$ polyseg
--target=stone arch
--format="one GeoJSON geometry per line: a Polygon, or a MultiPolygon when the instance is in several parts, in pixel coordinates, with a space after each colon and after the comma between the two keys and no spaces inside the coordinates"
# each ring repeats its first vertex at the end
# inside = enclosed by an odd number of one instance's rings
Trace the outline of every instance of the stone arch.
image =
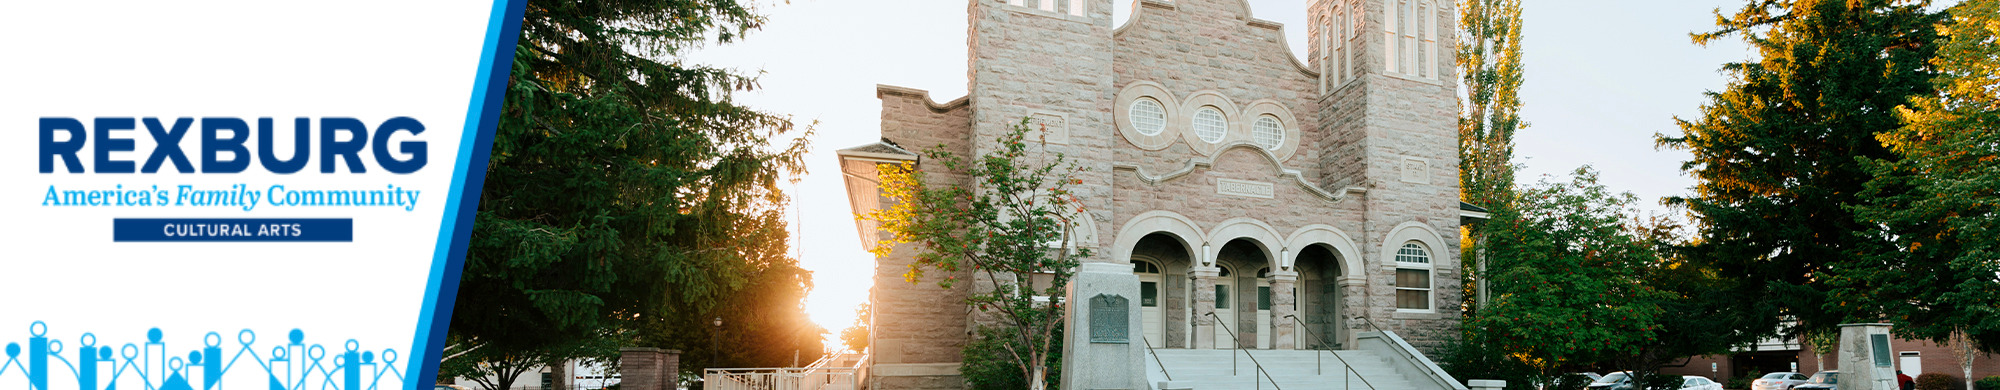
{"type": "Polygon", "coordinates": [[[1342,276],[1351,280],[1362,280],[1366,277],[1363,269],[1361,252],[1351,237],[1333,226],[1321,224],[1303,226],[1295,231],[1285,240],[1288,251],[1281,260],[1281,269],[1288,271],[1296,264],[1301,249],[1311,245],[1325,245],[1337,256],[1342,272],[1342,276]]]}
{"type": "MultiPolygon", "coordinates": [[[[1400,248],[1405,241],[1420,241],[1433,252],[1433,264],[1437,264],[1437,259],[1446,258],[1447,247],[1442,235],[1434,228],[1421,222],[1412,221],[1402,223],[1391,229],[1380,245],[1378,264],[1389,265],[1395,264],[1396,248],[1400,248]]],[[[1441,264],[1439,269],[1443,269],[1441,264]]]]}
{"type": "MultiPolygon", "coordinates": [[[[1211,266],[1222,249],[1222,244],[1238,239],[1243,239],[1259,247],[1266,255],[1265,266],[1279,266],[1279,255],[1285,248],[1276,230],[1262,221],[1250,218],[1232,218],[1221,223],[1208,234],[1209,242],[1216,244],[1203,247],[1201,261],[1211,266]]],[[[1282,269],[1280,266],[1273,269],[1282,269]]]]}
{"type": "Polygon", "coordinates": [[[1155,210],[1140,214],[1128,220],[1117,232],[1111,253],[1113,260],[1122,263],[1130,263],[1133,250],[1144,237],[1154,233],[1162,233],[1174,238],[1184,246],[1185,253],[1194,254],[1205,253],[1199,250],[1200,245],[1207,242],[1206,236],[1191,219],[1174,212],[1162,210],[1155,210]]]}

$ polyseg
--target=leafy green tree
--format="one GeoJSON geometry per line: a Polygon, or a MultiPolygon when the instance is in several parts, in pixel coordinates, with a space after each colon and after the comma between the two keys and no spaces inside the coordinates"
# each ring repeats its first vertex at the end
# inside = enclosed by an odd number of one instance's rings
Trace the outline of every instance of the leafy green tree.
{"type": "Polygon", "coordinates": [[[1489,364],[1499,359],[1502,366],[1525,367],[1529,376],[1522,384],[1549,382],[1566,369],[1638,354],[1661,333],[1661,322],[1669,316],[1661,305],[1672,296],[1643,282],[1659,260],[1650,241],[1634,226],[1636,197],[1628,193],[1613,193],[1598,182],[1598,173],[1586,167],[1577,169],[1569,182],[1544,181],[1521,190],[1510,207],[1493,213],[1488,247],[1491,302],[1471,321],[1476,330],[1466,342],[1481,344],[1489,364]]]}
{"type": "Polygon", "coordinates": [[[1653,256],[1636,271],[1641,284],[1661,293],[1655,301],[1664,315],[1657,317],[1653,335],[1637,343],[1632,353],[1611,359],[1617,364],[1654,377],[1647,382],[1659,389],[1679,389],[1682,384],[1681,377],[1673,375],[1656,375],[1662,367],[1687,357],[1728,353],[1732,347],[1740,345],[1731,335],[1730,325],[1708,319],[1729,307],[1724,303],[1736,299],[1720,286],[1723,281],[1712,269],[1703,267],[1701,263],[1677,256],[1673,248],[1688,245],[1682,222],[1663,216],[1655,215],[1637,220],[1630,228],[1647,245],[1653,256]]]}
{"type": "MultiPolygon", "coordinates": [[[[1459,16],[1464,38],[1459,41],[1457,61],[1466,91],[1459,123],[1459,143],[1461,200],[1490,210],[1508,207],[1512,197],[1515,168],[1512,162],[1515,131],[1526,126],[1517,113],[1521,105],[1518,92],[1523,79],[1521,57],[1521,5],[1519,0],[1469,0],[1461,3],[1459,16]]],[[[1461,258],[1480,259],[1487,230],[1481,224],[1466,225],[1461,258]]],[[[1466,280],[1466,309],[1477,309],[1481,296],[1476,285],[1486,279],[1477,266],[1483,261],[1463,262],[1464,275],[1474,275],[1466,280]]]]}
{"type": "Polygon", "coordinates": [[[2000,352],[2000,257],[2000,167],[2000,75],[2000,1],[1965,1],[1949,10],[1950,20],[1940,26],[1939,54],[1932,62],[1940,73],[1936,81],[1937,94],[1918,95],[1900,113],[1906,125],[1877,137],[1893,151],[1895,158],[1865,160],[1874,177],[1861,196],[1868,202],[1855,208],[1860,217],[1878,230],[1863,233],[1888,238],[1893,249],[1874,252],[1853,269],[1835,273],[1833,294],[1842,302],[1864,302],[1895,322],[1897,334],[1952,346],[1960,352],[1968,388],[1972,387],[1971,363],[1977,352],[2000,352]]]}
{"type": "MultiPolygon", "coordinates": [[[[724,355],[731,364],[782,364],[797,350],[819,352],[819,329],[807,327],[800,300],[810,287],[810,276],[787,253],[780,181],[802,173],[806,134],[781,142],[794,129],[788,117],[736,105],[730,95],[754,87],[757,80],[721,69],[670,59],[707,42],[726,44],[761,26],[764,19],[745,6],[729,0],[655,1],[640,0],[572,1],[532,0],[527,8],[482,194],[449,337],[468,362],[446,364],[444,375],[479,374],[468,368],[507,362],[541,364],[579,358],[609,358],[619,346],[658,346],[684,350],[683,363],[700,368],[722,352],[709,349],[711,337],[729,337],[733,345],[756,345],[724,355]],[[731,326],[722,329],[708,324],[719,315],[731,326]]],[[[490,388],[506,389],[513,377],[504,376],[490,388]]]]}
{"type": "Polygon", "coordinates": [[[871,330],[870,325],[872,316],[870,304],[863,303],[856,310],[857,316],[853,325],[842,330],[839,335],[843,344],[849,351],[860,352],[865,352],[870,345],[871,330]]]}
{"type": "Polygon", "coordinates": [[[1758,53],[1754,59],[1723,66],[1732,79],[1725,91],[1708,93],[1700,119],[1677,119],[1681,135],[1659,137],[1659,145],[1692,152],[1682,169],[1696,177],[1695,195],[1668,199],[1670,205],[1687,207],[1699,230],[1697,238],[1674,254],[1720,273],[1733,304],[1709,319],[1729,325],[1731,339],[1741,343],[1780,333],[1788,336],[1830,329],[1847,320],[1870,319],[1866,309],[1829,300],[1829,272],[1864,266],[1863,255],[1888,249],[1890,242],[1874,227],[1859,221],[1851,207],[1862,204],[1865,186],[1873,177],[1858,159],[1896,159],[1875,137],[1900,126],[1895,109],[1912,97],[1929,94],[1937,15],[1925,11],[1926,1],[1867,0],[1841,1],[1755,0],[1727,17],[1718,12],[1717,30],[1692,35],[1697,45],[1737,35],[1758,53]],[[1786,318],[1796,320],[1796,326],[1781,329],[1786,318]]]}
{"type": "MultiPolygon", "coordinates": [[[[1522,6],[1518,0],[1467,0],[1459,6],[1459,25],[1463,28],[1457,49],[1457,66],[1467,93],[1463,98],[1458,127],[1461,200],[1488,209],[1490,213],[1506,213],[1515,201],[1515,167],[1512,163],[1514,133],[1527,125],[1517,114],[1521,104],[1518,92],[1523,79],[1521,57],[1522,6]]],[[[1493,282],[1486,267],[1490,254],[1485,253],[1492,229],[1490,222],[1463,225],[1461,258],[1474,260],[1462,262],[1464,318],[1470,319],[1461,323],[1461,338],[1448,344],[1444,358],[1447,368],[1460,376],[1503,379],[1520,389],[1530,388],[1540,379],[1541,371],[1507,355],[1504,345],[1490,345],[1478,317],[1485,314],[1486,292],[1493,282]]]]}
{"type": "MultiPolygon", "coordinates": [[[[967,297],[968,305],[1002,322],[980,334],[1007,339],[995,341],[1005,358],[1019,368],[1029,389],[1042,390],[1058,377],[1049,375],[1050,358],[1060,351],[1059,337],[1065,318],[1064,293],[1079,259],[1091,253],[1066,239],[1079,223],[1074,219],[1088,215],[1069,187],[1082,183],[1074,174],[1083,170],[1058,153],[1046,152],[1041,141],[1029,142],[1027,117],[994,140],[995,149],[970,160],[938,146],[926,151],[927,160],[936,164],[925,168],[912,163],[881,165],[881,189],[894,204],[862,217],[880,222],[882,229],[892,235],[873,249],[877,257],[887,257],[900,244],[912,244],[914,261],[906,278],[914,283],[928,268],[952,275],[939,281],[946,289],[956,282],[961,269],[969,270],[985,283],[967,297]],[[965,178],[959,183],[947,178],[965,178]],[[934,173],[940,180],[929,180],[934,173]]],[[[968,345],[968,354],[981,342],[968,345]]]]}

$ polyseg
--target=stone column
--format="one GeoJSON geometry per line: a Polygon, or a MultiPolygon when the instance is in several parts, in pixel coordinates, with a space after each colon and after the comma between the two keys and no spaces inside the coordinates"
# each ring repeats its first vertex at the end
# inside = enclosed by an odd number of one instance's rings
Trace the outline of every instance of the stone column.
{"type": "Polygon", "coordinates": [[[1215,288],[1220,269],[1212,266],[1196,266],[1189,272],[1192,277],[1192,312],[1194,349],[1212,349],[1216,348],[1214,316],[1216,297],[1215,288]]]}
{"type": "Polygon", "coordinates": [[[1079,266],[1068,287],[1065,310],[1068,317],[1065,327],[1060,387],[1068,389],[1140,389],[1151,388],[1146,383],[1144,366],[1146,350],[1143,341],[1142,315],[1139,303],[1139,281],[1129,264],[1086,262],[1079,266]]]}
{"type": "Polygon", "coordinates": [[[1838,350],[1840,374],[1837,390],[1895,390],[1899,388],[1894,370],[1896,356],[1889,343],[1892,338],[1889,334],[1890,324],[1871,323],[1869,324],[1842,324],[1838,350]]]}
{"type": "Polygon", "coordinates": [[[1295,344],[1296,322],[1292,317],[1297,315],[1295,294],[1297,275],[1296,271],[1272,271],[1269,276],[1272,299],[1272,316],[1274,338],[1273,349],[1287,350],[1296,348],[1295,344]]]}
{"type": "Polygon", "coordinates": [[[620,348],[620,362],[621,388],[627,390],[671,390],[678,388],[678,357],[681,351],[677,350],[664,350],[656,348],[634,347],[620,348]]]}

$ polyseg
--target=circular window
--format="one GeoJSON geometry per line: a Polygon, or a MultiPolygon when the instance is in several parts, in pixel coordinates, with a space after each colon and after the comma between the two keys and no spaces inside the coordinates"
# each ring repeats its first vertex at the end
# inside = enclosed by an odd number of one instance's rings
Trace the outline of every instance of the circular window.
{"type": "Polygon", "coordinates": [[[1201,140],[1211,143],[1221,142],[1226,133],[1226,119],[1220,110],[1210,107],[1203,107],[1196,112],[1193,118],[1193,128],[1196,134],[1201,140]]]}
{"type": "Polygon", "coordinates": [[[1274,151],[1284,144],[1286,133],[1281,123],[1276,117],[1269,115],[1263,115],[1253,125],[1252,137],[1255,142],[1265,148],[1274,151]]]}
{"type": "Polygon", "coordinates": [[[1132,126],[1141,134],[1148,136],[1154,136],[1163,132],[1166,121],[1166,114],[1163,106],[1156,100],[1149,98],[1141,98],[1133,101],[1129,109],[1128,116],[1132,126]]]}

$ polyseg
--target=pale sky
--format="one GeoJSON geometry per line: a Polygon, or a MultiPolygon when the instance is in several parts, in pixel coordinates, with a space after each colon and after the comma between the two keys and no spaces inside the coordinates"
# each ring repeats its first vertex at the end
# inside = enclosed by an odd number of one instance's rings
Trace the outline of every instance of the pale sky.
{"type": "MultiPolygon", "coordinates": [[[[792,0],[789,4],[755,0],[760,12],[770,16],[765,28],[730,46],[712,46],[689,54],[685,60],[761,73],[761,90],[736,96],[738,102],[763,110],[793,115],[802,126],[816,122],[808,174],[797,186],[794,230],[802,266],[814,272],[815,287],[806,305],[814,321],[835,332],[852,324],[856,306],[866,301],[875,263],[859,242],[834,151],[875,141],[879,136],[880,102],[873,94],[877,83],[928,90],[939,103],[965,96],[967,76],[966,0],[792,0]]],[[[1678,170],[1687,153],[1654,149],[1654,133],[1679,134],[1672,117],[1698,117],[1704,91],[1722,90],[1727,79],[1717,71],[1724,62],[1743,60],[1749,55],[1741,41],[1722,41],[1705,48],[1691,44],[1687,34],[1712,28],[1717,6],[1731,12],[1741,6],[1741,0],[1617,1],[1596,0],[1534,0],[1525,4],[1523,117],[1533,125],[1517,133],[1516,162],[1528,165],[1518,179],[1525,185],[1545,174],[1563,174],[1583,164],[1594,165],[1610,189],[1635,193],[1649,211],[1666,211],[1656,201],[1663,196],[1686,194],[1694,181],[1678,170]]],[[[1306,0],[1249,0],[1255,17],[1283,23],[1296,55],[1303,55],[1306,0]]],[[[1116,19],[1122,26],[1132,4],[1118,0],[1116,19]]]]}

